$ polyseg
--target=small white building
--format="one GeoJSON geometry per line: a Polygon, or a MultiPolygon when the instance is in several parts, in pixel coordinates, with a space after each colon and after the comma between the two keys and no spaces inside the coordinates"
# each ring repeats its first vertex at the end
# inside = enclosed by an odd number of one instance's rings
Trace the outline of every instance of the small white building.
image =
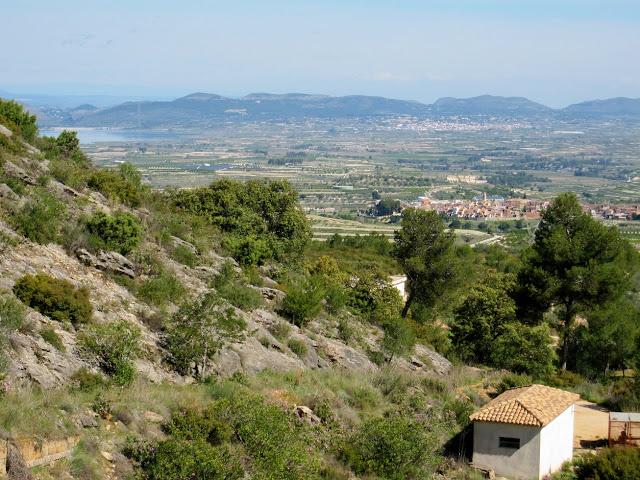
{"type": "Polygon", "coordinates": [[[474,430],[473,465],[480,468],[494,471],[499,475],[511,476],[520,479],[540,478],[558,470],[564,462],[572,459],[573,452],[574,420],[574,403],[579,399],[579,395],[541,385],[535,384],[508,390],[471,415],[474,430]]]}

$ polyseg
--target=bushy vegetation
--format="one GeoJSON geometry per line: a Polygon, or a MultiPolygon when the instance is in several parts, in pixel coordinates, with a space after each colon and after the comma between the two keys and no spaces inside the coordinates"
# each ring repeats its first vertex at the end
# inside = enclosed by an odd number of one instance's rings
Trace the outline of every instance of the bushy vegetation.
{"type": "Polygon", "coordinates": [[[34,276],[26,275],[20,278],[14,285],[13,292],[23,303],[54,320],[62,322],[70,321],[74,325],[91,322],[93,308],[89,300],[89,291],[83,287],[77,288],[69,282],[40,273],[34,276]]]}
{"type": "MultiPolygon", "coordinates": [[[[122,449],[136,465],[139,478],[362,478],[401,479],[456,476],[443,456],[443,445],[466,427],[472,408],[487,401],[486,393],[537,382],[572,390],[615,409],[640,410],[640,379],[625,375],[640,362],[640,333],[638,256],[616,232],[583,214],[573,194],[560,195],[544,213],[532,246],[480,245],[474,249],[458,244],[442,216],[421,210],[406,210],[392,244],[384,234],[332,236],[325,242],[310,243],[309,222],[300,209],[297,192],[285,181],[219,181],[199,189],[161,192],[144,189],[140,175],[130,162],[104,172],[93,169],[74,132],[63,131],[59,136],[36,139],[54,178],[84,193],[64,192],[34,167],[29,182],[0,168],[0,180],[25,199],[2,202],[2,218],[32,242],[52,242],[121,252],[133,260],[137,277],[107,274],[148,306],[137,307],[136,314],[157,336],[164,365],[194,379],[195,386],[151,386],[135,376],[134,361],[142,354],[140,328],[123,319],[91,324],[92,309],[87,290],[42,274],[19,278],[12,295],[0,295],[0,346],[5,352],[15,331],[36,335],[63,352],[60,328],[75,332],[71,324],[30,327],[21,301],[54,320],[73,323],[79,332],[77,344],[92,368],[106,376],[79,369],[64,392],[43,393],[30,386],[0,391],[0,427],[20,433],[75,431],[69,416],[92,406],[103,422],[118,418],[132,434],[122,449]],[[365,352],[381,369],[370,375],[328,369],[280,373],[266,371],[256,377],[239,372],[222,382],[210,364],[220,351],[252,334],[276,356],[274,342],[267,333],[248,332],[243,313],[259,308],[283,315],[267,327],[283,346],[277,348],[308,361],[312,355],[329,356],[320,336],[337,338],[365,352]],[[457,360],[483,367],[473,371],[457,365],[446,378],[404,374],[393,369],[398,359],[411,355],[417,342],[429,345],[457,360]],[[165,255],[187,267],[204,266],[220,270],[206,279],[210,268],[199,268],[199,280],[182,284],[180,278],[161,261],[165,255]],[[85,187],[101,191],[120,211],[110,215],[88,208],[85,187]],[[286,296],[264,300],[254,285],[263,286],[262,273],[269,272],[286,296]],[[408,298],[403,300],[388,275],[406,273],[408,298]],[[167,421],[155,428],[141,418],[147,410],[162,413],[167,421]],[[234,255],[244,271],[234,262],[219,263],[215,251],[234,255]],[[29,419],[15,406],[24,401],[26,410],[50,413],[29,419]],[[560,336],[560,352],[552,349],[551,332],[560,336]],[[291,332],[294,324],[302,327],[309,340],[291,332]],[[196,282],[198,293],[186,290],[196,282]]],[[[623,451],[578,461],[575,475],[633,478],[636,460],[623,451]]],[[[90,439],[78,448],[69,469],[90,479],[98,475],[97,439],[90,439]]],[[[35,119],[28,114],[19,116],[7,102],[0,104],[0,120],[26,139],[35,119]]],[[[27,152],[20,138],[1,136],[1,163],[27,152]]],[[[525,231],[526,223],[478,223],[480,230],[525,231]]],[[[387,197],[378,204],[378,214],[391,214],[400,202],[387,197]]],[[[19,237],[1,234],[1,253],[19,237]]],[[[100,320],[114,313],[106,307],[100,320]]],[[[452,220],[452,227],[471,226],[452,220]]]]}
{"type": "Polygon", "coordinates": [[[610,449],[605,449],[596,455],[588,454],[576,461],[575,480],[592,480],[621,479],[636,480],[640,479],[640,450],[636,448],[612,448],[610,449]]]}
{"type": "Polygon", "coordinates": [[[89,325],[83,332],[80,341],[87,354],[96,359],[105,373],[111,376],[117,385],[130,385],[135,377],[135,368],[132,362],[141,352],[139,343],[141,335],[140,328],[125,320],[117,320],[109,323],[89,325]]]}
{"type": "Polygon", "coordinates": [[[410,412],[400,411],[388,412],[386,416],[372,419],[366,422],[357,430],[348,437],[342,452],[343,458],[352,465],[355,472],[363,474],[375,474],[380,478],[392,480],[400,480],[410,478],[424,478],[428,470],[433,470],[439,459],[435,454],[439,443],[433,432],[435,428],[433,424],[425,419],[420,419],[410,412]]]}
{"type": "Polygon", "coordinates": [[[190,301],[184,302],[178,311],[171,318],[167,326],[166,343],[174,364],[181,372],[190,373],[189,367],[192,362],[197,365],[197,375],[203,379],[209,374],[208,363],[228,342],[240,341],[243,337],[246,326],[244,319],[236,314],[232,307],[228,307],[216,293],[212,292],[190,301]]]}
{"type": "Polygon", "coordinates": [[[30,331],[30,326],[25,317],[25,310],[23,304],[14,297],[9,295],[0,295],[0,373],[4,370],[7,365],[7,359],[5,351],[8,342],[9,336],[16,331],[26,333],[30,331]]]}
{"type": "Polygon", "coordinates": [[[260,293],[247,285],[242,275],[238,274],[235,270],[232,261],[226,261],[221,265],[219,274],[213,280],[212,285],[220,295],[220,296],[239,309],[246,311],[250,311],[262,306],[264,302],[260,293]]]}
{"type": "Polygon", "coordinates": [[[66,208],[60,201],[43,189],[39,189],[35,193],[23,207],[11,215],[11,222],[16,226],[17,230],[34,243],[46,244],[54,242],[58,240],[61,227],[66,215],[66,208]]]}
{"type": "Polygon", "coordinates": [[[214,182],[207,187],[178,191],[174,197],[174,204],[180,209],[191,214],[203,217],[226,233],[225,245],[242,264],[263,264],[268,259],[294,258],[301,254],[311,237],[310,225],[304,214],[299,208],[297,192],[285,181],[273,181],[269,182],[249,181],[245,183],[225,179],[214,182]]]}
{"type": "Polygon", "coordinates": [[[42,327],[39,331],[40,336],[48,343],[61,352],[65,352],[66,350],[61,338],[53,326],[49,325],[42,327]]]}
{"type": "Polygon", "coordinates": [[[132,207],[138,207],[141,202],[141,197],[139,189],[136,185],[129,180],[118,174],[110,171],[101,170],[92,174],[88,180],[88,186],[97,190],[109,198],[123,203],[132,207]]]}
{"type": "Polygon", "coordinates": [[[29,111],[24,112],[22,105],[13,100],[9,101],[0,99],[0,123],[7,125],[7,127],[15,133],[22,136],[25,140],[29,141],[33,140],[38,131],[35,115],[30,115],[29,111]]]}
{"type": "Polygon", "coordinates": [[[103,212],[99,211],[87,220],[87,227],[90,233],[93,235],[94,243],[98,248],[115,251],[125,255],[139,245],[141,234],[141,229],[139,224],[135,217],[128,213],[124,212],[117,212],[112,215],[108,215],[103,212]]]}

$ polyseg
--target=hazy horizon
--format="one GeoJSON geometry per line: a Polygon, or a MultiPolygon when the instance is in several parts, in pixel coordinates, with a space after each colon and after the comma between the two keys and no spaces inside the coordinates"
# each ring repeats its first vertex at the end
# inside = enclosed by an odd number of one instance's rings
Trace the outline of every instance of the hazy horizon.
{"type": "Polygon", "coordinates": [[[446,96],[465,98],[486,94],[524,97],[556,109],[588,100],[618,97],[640,98],[640,63],[633,61],[640,46],[640,3],[629,1],[437,0],[426,2],[409,0],[402,2],[352,0],[348,2],[329,0],[313,3],[276,0],[267,4],[259,2],[192,1],[183,6],[164,0],[127,3],[121,0],[89,2],[70,0],[53,3],[42,0],[0,1],[6,19],[5,37],[20,39],[20,48],[8,48],[0,52],[0,90],[16,93],[175,98],[199,91],[237,97],[254,92],[285,93],[295,92],[334,95],[372,95],[429,103],[446,96]]]}

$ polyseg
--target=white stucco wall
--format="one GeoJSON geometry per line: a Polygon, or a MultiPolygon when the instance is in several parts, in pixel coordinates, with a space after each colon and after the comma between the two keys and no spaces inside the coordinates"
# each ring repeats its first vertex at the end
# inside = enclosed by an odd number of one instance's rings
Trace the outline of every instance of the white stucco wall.
{"type": "Polygon", "coordinates": [[[473,464],[477,467],[494,470],[498,475],[509,476],[520,479],[540,478],[540,435],[541,429],[537,427],[488,422],[476,422],[474,424],[474,443],[473,464]],[[520,438],[520,449],[500,448],[499,443],[499,437],[520,438]]]}
{"type": "Polygon", "coordinates": [[[573,451],[574,421],[574,406],[572,405],[560,415],[545,427],[541,430],[541,445],[540,468],[541,475],[557,471],[565,461],[572,459],[573,451]]]}
{"type": "Polygon", "coordinates": [[[474,422],[474,443],[473,464],[479,467],[493,470],[499,475],[509,476],[519,479],[540,479],[545,475],[558,470],[564,462],[571,459],[573,454],[574,406],[572,405],[544,428],[487,422],[474,422]],[[499,447],[499,437],[520,438],[520,446],[518,450],[499,447]]]}

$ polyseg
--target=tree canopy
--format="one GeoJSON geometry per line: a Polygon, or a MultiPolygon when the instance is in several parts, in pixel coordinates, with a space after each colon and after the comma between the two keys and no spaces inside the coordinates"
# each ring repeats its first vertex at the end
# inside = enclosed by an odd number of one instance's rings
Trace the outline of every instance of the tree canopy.
{"type": "Polygon", "coordinates": [[[457,277],[457,260],[454,249],[455,233],[451,230],[445,230],[445,226],[436,212],[410,208],[405,210],[400,230],[396,231],[394,237],[395,241],[393,253],[401,265],[408,279],[408,297],[401,316],[406,316],[413,301],[416,300],[428,306],[433,305],[436,301],[454,282],[457,277]]]}
{"type": "Polygon", "coordinates": [[[227,245],[243,263],[258,264],[269,258],[281,260],[286,257],[300,254],[311,238],[312,233],[309,222],[299,206],[298,194],[287,181],[266,181],[252,180],[245,183],[222,178],[206,187],[180,191],[175,195],[174,202],[177,207],[192,214],[204,217],[227,233],[227,245]]]}
{"type": "Polygon", "coordinates": [[[523,256],[525,262],[517,278],[520,289],[518,296],[519,312],[537,322],[543,313],[552,308],[558,319],[557,325],[562,338],[562,367],[566,370],[569,353],[569,340],[576,316],[593,310],[599,306],[617,299],[628,289],[631,276],[638,266],[638,255],[626,240],[621,237],[615,227],[607,227],[583,211],[574,193],[569,192],[559,195],[548,209],[542,210],[540,223],[535,235],[534,244],[523,256]]]}
{"type": "Polygon", "coordinates": [[[24,138],[29,141],[33,139],[38,132],[38,128],[36,124],[36,115],[30,115],[29,111],[24,112],[22,105],[21,105],[13,100],[7,101],[0,99],[0,123],[6,124],[12,131],[16,131],[24,138]]]}
{"type": "Polygon", "coordinates": [[[527,373],[538,377],[551,372],[554,355],[550,348],[551,340],[548,326],[544,325],[531,326],[519,322],[516,315],[516,305],[510,295],[516,283],[513,275],[494,273],[490,273],[470,289],[469,295],[455,312],[455,320],[451,327],[452,341],[456,353],[463,361],[493,366],[497,368],[505,368],[517,373],[527,373]]]}

